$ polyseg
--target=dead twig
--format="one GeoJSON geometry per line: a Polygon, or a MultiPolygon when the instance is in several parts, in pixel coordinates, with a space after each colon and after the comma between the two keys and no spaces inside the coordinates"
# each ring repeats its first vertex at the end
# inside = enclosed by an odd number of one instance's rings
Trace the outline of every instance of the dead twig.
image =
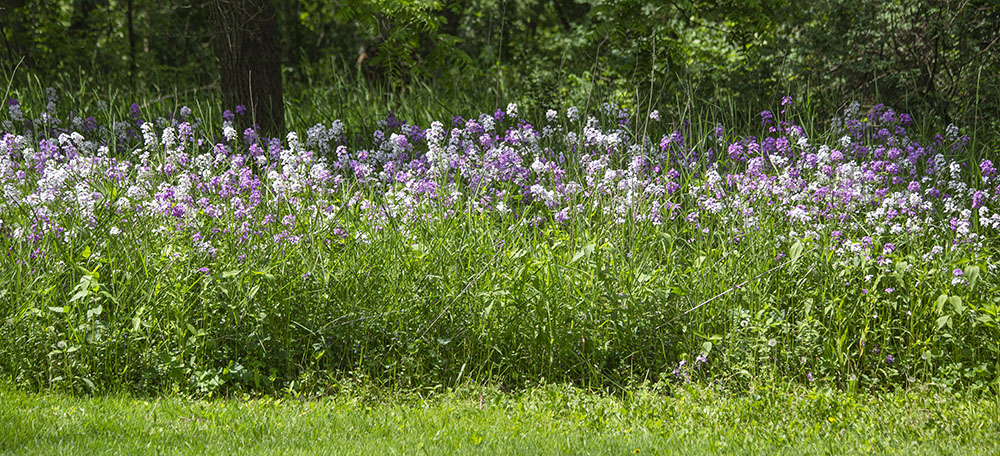
{"type": "MultiPolygon", "coordinates": [[[[739,284],[733,286],[721,293],[710,298],[678,315],[669,321],[658,326],[655,330],[658,330],[667,325],[676,321],[685,315],[729,293],[735,289],[739,289],[750,282],[756,280],[765,275],[775,271],[795,261],[795,259],[790,259],[781,264],[759,274],[739,284]]],[[[796,258],[800,258],[800,257],[817,249],[814,247],[804,252],[796,258]]]]}

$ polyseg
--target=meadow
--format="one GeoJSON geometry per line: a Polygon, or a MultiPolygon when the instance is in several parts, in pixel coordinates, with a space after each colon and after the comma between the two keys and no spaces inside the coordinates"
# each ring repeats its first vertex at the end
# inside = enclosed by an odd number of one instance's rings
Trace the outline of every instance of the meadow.
{"type": "Polygon", "coordinates": [[[1000,172],[1000,4],[992,0],[808,0],[680,1],[640,0],[13,0],[0,6],[0,454],[1000,454],[1000,172]]]}
{"type": "Polygon", "coordinates": [[[997,270],[1000,191],[995,145],[963,126],[939,127],[891,107],[847,102],[833,119],[817,118],[807,101],[784,97],[747,119],[725,109],[680,103],[663,106],[607,103],[526,110],[511,102],[484,112],[410,109],[366,121],[351,112],[307,107],[289,114],[292,130],[282,138],[263,138],[255,131],[243,105],[222,111],[172,99],[137,104],[97,94],[65,94],[40,86],[12,93],[0,113],[0,281],[0,378],[19,389],[94,394],[224,396],[251,395],[323,396],[354,383],[428,393],[472,383],[514,390],[556,383],[618,394],[642,385],[707,385],[739,394],[761,384],[789,384],[851,392],[884,392],[921,386],[948,392],[995,392],[1000,364],[1000,297],[997,270]]]}

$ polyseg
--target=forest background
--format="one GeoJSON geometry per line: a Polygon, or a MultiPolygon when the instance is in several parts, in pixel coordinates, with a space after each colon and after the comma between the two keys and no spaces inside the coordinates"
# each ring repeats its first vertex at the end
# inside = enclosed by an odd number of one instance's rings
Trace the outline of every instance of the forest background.
{"type": "MultiPolygon", "coordinates": [[[[420,123],[454,113],[456,105],[483,108],[517,102],[524,111],[613,100],[622,106],[686,104],[692,100],[724,101],[750,115],[788,94],[805,101],[822,119],[855,100],[870,104],[880,102],[942,126],[952,123],[992,132],[1000,117],[1000,9],[988,0],[874,0],[861,2],[842,0],[669,1],[653,0],[287,0],[234,2],[225,0],[69,0],[47,1],[5,0],[0,6],[0,70],[20,86],[19,78],[37,78],[43,86],[93,87],[110,86],[131,91],[137,99],[183,94],[204,98],[220,89],[220,67],[211,43],[227,33],[225,11],[239,10],[274,19],[262,28],[281,43],[272,56],[258,55],[265,65],[281,68],[285,100],[308,104],[321,85],[358,84],[400,97],[421,90],[436,94],[417,112],[406,113],[420,123]]],[[[394,106],[381,106],[361,118],[376,119],[394,106]]],[[[261,34],[258,28],[242,33],[261,34]]]]}

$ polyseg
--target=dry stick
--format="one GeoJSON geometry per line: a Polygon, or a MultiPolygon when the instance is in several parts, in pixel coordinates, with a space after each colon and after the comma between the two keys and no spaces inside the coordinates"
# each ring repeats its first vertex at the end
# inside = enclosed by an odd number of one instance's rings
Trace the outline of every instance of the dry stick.
{"type": "Polygon", "coordinates": [[[2,104],[6,104],[7,98],[9,94],[10,88],[13,82],[13,80],[17,70],[24,59],[24,55],[15,66],[13,70],[5,92],[2,102],[2,104]]]}
{"type": "MultiPolygon", "coordinates": [[[[592,73],[591,77],[595,77],[592,75],[595,73],[598,66],[600,52],[603,45],[608,39],[606,35],[598,45],[597,49],[596,49],[594,65],[592,67],[592,73]]],[[[585,103],[584,111],[584,115],[588,115],[589,108],[589,104],[594,87],[594,83],[592,79],[588,92],[587,99],[585,103]]],[[[581,146],[583,135],[582,133],[583,129],[583,125],[581,125],[581,146]]]]}
{"type": "Polygon", "coordinates": [[[256,120],[256,116],[255,103],[253,93],[252,70],[248,70],[248,86],[250,98],[252,123],[253,125],[257,124],[256,120]]]}
{"type": "Polygon", "coordinates": [[[725,291],[697,305],[678,315],[669,321],[658,326],[654,330],[658,330],[667,325],[676,321],[685,315],[727,294],[733,290],[740,288],[748,283],[787,265],[804,255],[816,250],[817,247],[813,247],[799,255],[796,259],[790,259],[783,263],[757,275],[741,283],[731,287],[725,291]]]}
{"type": "Polygon", "coordinates": [[[653,52],[651,66],[651,75],[649,93],[647,104],[647,110],[643,125],[643,135],[644,147],[648,146],[650,144],[644,143],[648,140],[647,131],[649,120],[649,116],[653,108],[652,107],[653,102],[652,98],[655,78],[656,45],[656,44],[655,37],[653,43],[653,52]]]}
{"type": "Polygon", "coordinates": [[[422,339],[426,334],[457,300],[462,295],[474,284],[475,284],[482,275],[484,273],[493,265],[500,256],[499,252],[488,265],[477,273],[461,291],[461,292],[452,299],[433,320],[429,322],[420,334],[415,340],[422,339]]]}

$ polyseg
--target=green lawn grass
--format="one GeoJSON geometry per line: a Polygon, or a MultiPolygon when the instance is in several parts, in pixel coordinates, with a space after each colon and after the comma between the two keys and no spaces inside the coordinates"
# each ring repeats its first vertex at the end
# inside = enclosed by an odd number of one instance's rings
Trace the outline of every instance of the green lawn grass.
{"type": "Polygon", "coordinates": [[[753,390],[748,393],[722,393],[703,387],[674,387],[672,393],[640,389],[615,397],[564,386],[549,385],[511,394],[479,387],[461,389],[422,399],[416,394],[397,395],[352,391],[312,400],[193,400],[176,397],[141,399],[120,396],[85,398],[50,393],[36,394],[9,388],[0,389],[0,454],[596,454],[999,454],[1000,419],[997,398],[958,396],[926,390],[872,395],[786,388],[753,390]]]}

